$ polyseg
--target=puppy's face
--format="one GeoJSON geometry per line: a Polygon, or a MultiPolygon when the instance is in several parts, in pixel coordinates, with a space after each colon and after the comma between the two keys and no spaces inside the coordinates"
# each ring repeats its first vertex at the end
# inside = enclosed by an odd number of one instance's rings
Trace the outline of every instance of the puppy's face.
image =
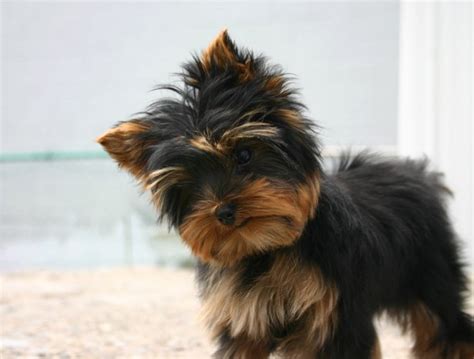
{"type": "Polygon", "coordinates": [[[319,152],[312,135],[311,124],[302,114],[303,106],[296,101],[284,75],[278,68],[268,66],[264,58],[253,56],[250,52],[238,50],[224,30],[201,55],[184,66],[182,87],[167,86],[176,96],[157,101],[140,117],[117,125],[97,140],[122,167],[129,171],[150,191],[161,218],[166,218],[179,232],[183,240],[202,261],[226,265],[231,265],[245,257],[292,244],[300,235],[306,222],[314,213],[319,191],[319,152]]]}

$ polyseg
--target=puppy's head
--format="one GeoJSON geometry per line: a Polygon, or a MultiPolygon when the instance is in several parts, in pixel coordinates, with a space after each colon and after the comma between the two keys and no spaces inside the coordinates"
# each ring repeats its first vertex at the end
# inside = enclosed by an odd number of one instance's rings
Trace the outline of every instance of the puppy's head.
{"type": "Polygon", "coordinates": [[[224,30],[217,37],[201,55],[184,65],[182,74],[183,86],[163,86],[173,93],[173,97],[160,100],[151,105],[143,115],[129,121],[120,123],[97,140],[121,166],[133,174],[153,196],[153,200],[162,218],[166,218],[173,227],[177,228],[183,240],[202,261],[225,265],[231,265],[245,257],[292,244],[300,235],[308,219],[314,215],[319,192],[319,150],[313,135],[312,124],[303,114],[304,107],[297,101],[286,77],[278,67],[268,65],[264,58],[237,48],[224,30]]]}

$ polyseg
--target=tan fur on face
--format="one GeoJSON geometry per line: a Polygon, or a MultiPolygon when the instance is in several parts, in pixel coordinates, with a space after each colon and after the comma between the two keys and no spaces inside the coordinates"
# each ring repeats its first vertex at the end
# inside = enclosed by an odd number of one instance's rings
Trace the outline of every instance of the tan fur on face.
{"type": "Polygon", "coordinates": [[[210,284],[208,290],[204,293],[203,300],[202,316],[214,336],[218,335],[225,327],[229,330],[231,337],[245,336],[254,341],[268,342],[271,335],[271,328],[280,328],[294,322],[299,323],[291,335],[278,344],[278,351],[285,354],[284,358],[291,357],[297,353],[302,354],[302,347],[310,348],[310,352],[317,352],[333,334],[337,320],[336,308],[338,300],[338,293],[335,286],[326,282],[318,268],[306,266],[300,263],[294,254],[278,254],[269,271],[260,277],[254,285],[246,291],[241,292],[238,286],[240,273],[239,269],[227,271],[224,275],[216,273],[217,278],[210,278],[210,284]]]}
{"type": "Polygon", "coordinates": [[[221,142],[226,146],[231,146],[237,142],[238,140],[252,138],[276,138],[278,134],[278,129],[270,124],[263,122],[249,122],[225,131],[221,138],[221,142]]]}
{"type": "Polygon", "coordinates": [[[302,184],[297,187],[297,193],[298,205],[302,212],[307,214],[309,218],[313,218],[315,214],[316,209],[319,197],[320,189],[320,181],[319,174],[316,174],[309,176],[306,182],[302,184]]]}
{"type": "Polygon", "coordinates": [[[205,198],[197,203],[189,216],[179,228],[182,239],[189,245],[194,254],[204,261],[216,263],[223,265],[231,265],[247,256],[277,248],[291,245],[300,235],[308,218],[313,216],[319,192],[319,186],[318,181],[310,177],[306,183],[301,185],[296,189],[285,183],[271,182],[267,179],[259,179],[249,183],[237,194],[231,194],[222,199],[222,202],[231,202],[237,205],[236,226],[227,226],[220,224],[215,216],[215,211],[221,202],[209,191],[205,198]]]}
{"type": "Polygon", "coordinates": [[[102,145],[107,152],[117,161],[119,165],[129,171],[140,180],[143,175],[143,171],[145,166],[145,161],[143,154],[147,147],[152,144],[138,139],[138,134],[148,131],[148,126],[143,122],[139,120],[133,120],[131,121],[122,123],[118,126],[107,131],[104,134],[97,138],[97,142],[102,145]]]}
{"type": "MultiPolygon", "coordinates": [[[[277,128],[268,123],[260,122],[249,122],[242,125],[229,129],[223,133],[218,142],[212,142],[209,138],[209,136],[202,134],[195,137],[190,140],[190,144],[194,147],[202,151],[214,154],[215,156],[229,155],[238,141],[243,139],[258,138],[277,138],[279,131],[277,128]]],[[[243,116],[250,116],[250,114],[246,114],[243,116]]]]}
{"type": "Polygon", "coordinates": [[[146,157],[143,155],[148,146],[155,145],[152,141],[145,141],[139,138],[140,134],[149,130],[149,127],[143,122],[139,120],[131,120],[109,130],[97,139],[97,142],[101,144],[118,163],[122,167],[131,172],[143,186],[145,190],[150,190],[152,194],[152,198],[155,205],[160,208],[163,194],[172,186],[187,180],[188,175],[185,169],[181,167],[165,167],[149,173],[145,170],[146,166],[146,157]]]}
{"type": "Polygon", "coordinates": [[[158,207],[159,209],[162,203],[162,197],[165,192],[171,187],[179,183],[182,183],[188,179],[188,174],[184,168],[180,167],[165,167],[158,170],[154,171],[147,175],[145,180],[143,182],[145,189],[151,191],[154,204],[158,207]]]}
{"type": "Polygon", "coordinates": [[[213,144],[208,138],[203,135],[200,135],[195,137],[190,140],[190,144],[197,149],[201,150],[202,151],[214,154],[218,156],[220,156],[223,154],[223,150],[220,144],[213,144]]]}

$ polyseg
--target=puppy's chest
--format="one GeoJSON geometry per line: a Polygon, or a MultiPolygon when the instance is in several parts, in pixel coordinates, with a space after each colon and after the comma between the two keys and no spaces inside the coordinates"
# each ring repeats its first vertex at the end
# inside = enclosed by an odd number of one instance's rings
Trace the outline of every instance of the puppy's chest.
{"type": "Polygon", "coordinates": [[[243,336],[256,340],[271,339],[280,333],[295,334],[288,332],[288,328],[292,327],[292,331],[326,331],[334,316],[337,299],[337,291],[331,286],[327,285],[318,269],[301,265],[291,258],[283,257],[276,257],[264,272],[257,275],[249,282],[244,273],[249,269],[244,267],[231,270],[214,269],[210,268],[204,280],[202,315],[206,323],[210,327],[212,335],[216,336],[225,331],[233,337],[243,336]]]}

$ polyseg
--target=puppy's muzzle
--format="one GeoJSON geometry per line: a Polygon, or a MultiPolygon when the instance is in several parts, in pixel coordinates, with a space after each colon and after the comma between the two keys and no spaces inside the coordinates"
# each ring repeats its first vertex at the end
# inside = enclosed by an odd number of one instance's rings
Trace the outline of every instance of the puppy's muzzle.
{"type": "Polygon", "coordinates": [[[235,223],[236,216],[236,205],[232,203],[224,203],[217,207],[215,211],[215,214],[217,218],[222,224],[227,225],[231,225],[235,223]]]}

